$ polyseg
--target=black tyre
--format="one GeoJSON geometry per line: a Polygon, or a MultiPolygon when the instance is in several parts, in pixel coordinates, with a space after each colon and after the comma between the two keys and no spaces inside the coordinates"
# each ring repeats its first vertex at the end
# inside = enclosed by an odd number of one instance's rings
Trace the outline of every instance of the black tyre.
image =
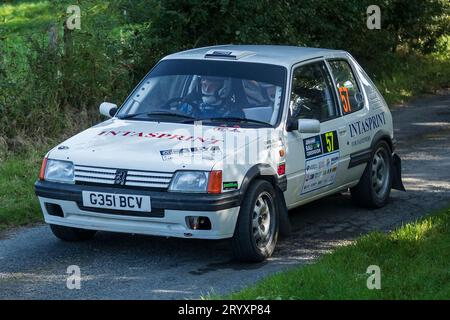
{"type": "Polygon", "coordinates": [[[358,184],[350,190],[353,202],[360,206],[370,208],[380,208],[384,206],[388,203],[392,184],[393,173],[392,170],[392,152],[387,142],[381,139],[374,147],[370,161],[367,165],[365,170],[358,184]]]}
{"type": "Polygon", "coordinates": [[[271,256],[274,250],[278,236],[279,214],[278,214],[276,193],[273,187],[269,182],[262,180],[255,180],[249,187],[241,206],[237,223],[232,242],[232,246],[234,255],[237,260],[247,262],[260,262],[271,256]]]}
{"type": "Polygon", "coordinates": [[[50,227],[54,235],[58,238],[64,241],[74,242],[90,240],[94,237],[97,231],[93,230],[80,229],[76,228],[68,227],[57,225],[50,225],[50,227]]]}

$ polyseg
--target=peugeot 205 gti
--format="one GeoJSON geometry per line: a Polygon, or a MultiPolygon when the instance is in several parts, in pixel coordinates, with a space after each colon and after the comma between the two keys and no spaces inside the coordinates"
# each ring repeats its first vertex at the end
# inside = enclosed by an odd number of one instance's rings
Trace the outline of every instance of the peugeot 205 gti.
{"type": "Polygon", "coordinates": [[[374,208],[382,207],[388,202],[391,188],[402,189],[400,159],[394,152],[393,126],[391,114],[385,101],[368,76],[350,54],[344,51],[282,46],[236,46],[230,45],[195,49],[170,55],[162,59],[137,86],[120,108],[111,103],[101,103],[100,113],[111,118],[78,134],[57,146],[45,156],[35,189],[46,221],[57,238],[68,241],[77,241],[91,239],[98,230],[186,238],[215,239],[230,238],[235,258],[245,261],[262,261],[273,253],[279,233],[289,231],[288,210],[317,199],[349,189],[356,204],[374,208]]]}

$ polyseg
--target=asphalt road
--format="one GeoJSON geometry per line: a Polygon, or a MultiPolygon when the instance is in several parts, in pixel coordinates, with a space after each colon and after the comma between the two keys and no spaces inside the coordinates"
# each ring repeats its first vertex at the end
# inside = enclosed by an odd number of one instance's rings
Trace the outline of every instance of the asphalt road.
{"type": "Polygon", "coordinates": [[[232,263],[229,241],[207,241],[166,238],[100,232],[93,241],[82,243],[65,243],[56,239],[46,225],[16,230],[3,235],[0,241],[0,299],[196,299],[208,293],[227,293],[251,284],[269,274],[297,265],[311,262],[320,255],[338,246],[347,244],[360,235],[373,230],[387,231],[402,224],[416,219],[436,208],[442,207],[450,202],[450,94],[422,98],[407,106],[398,108],[393,112],[396,130],[395,135],[399,142],[397,153],[402,157],[404,182],[408,192],[393,191],[390,204],[380,210],[364,210],[353,207],[348,194],[339,195],[320,200],[290,212],[294,231],[290,237],[279,242],[273,257],[264,263],[251,265],[232,263]],[[69,290],[66,286],[68,265],[79,265],[82,278],[80,290],[69,290]]]}

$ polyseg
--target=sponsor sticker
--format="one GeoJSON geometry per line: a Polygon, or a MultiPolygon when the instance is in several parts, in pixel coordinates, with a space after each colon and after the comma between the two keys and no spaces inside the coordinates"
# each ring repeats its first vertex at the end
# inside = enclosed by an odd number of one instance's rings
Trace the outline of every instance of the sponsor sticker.
{"type": "Polygon", "coordinates": [[[322,146],[320,136],[315,136],[310,138],[304,139],[305,158],[308,159],[322,154],[322,146]]]}
{"type": "Polygon", "coordinates": [[[339,150],[339,142],[336,130],[325,133],[321,135],[314,136],[303,140],[304,143],[305,157],[307,159],[319,156],[320,155],[325,154],[339,150]]]}
{"type": "Polygon", "coordinates": [[[306,160],[305,171],[305,181],[300,194],[305,194],[330,185],[334,184],[336,176],[340,151],[329,153],[310,159],[306,160]]]}
{"type": "Polygon", "coordinates": [[[205,159],[212,160],[216,156],[220,154],[220,148],[217,146],[213,146],[211,147],[196,147],[176,149],[163,150],[159,151],[163,161],[171,160],[177,158],[189,157],[193,156],[197,154],[201,154],[202,158],[205,159]]]}
{"type": "Polygon", "coordinates": [[[266,143],[266,147],[268,150],[271,149],[284,146],[283,145],[283,140],[282,142],[281,138],[277,138],[279,139],[269,139],[264,143],[266,143]]]}
{"type": "Polygon", "coordinates": [[[370,117],[349,124],[350,134],[351,138],[353,138],[361,135],[371,131],[385,125],[386,123],[385,112],[381,112],[370,117]]]}
{"type": "Polygon", "coordinates": [[[234,190],[238,189],[238,182],[236,181],[230,181],[228,182],[223,182],[223,190],[234,190]]]}
{"type": "Polygon", "coordinates": [[[198,142],[210,144],[217,144],[220,140],[214,138],[210,138],[198,136],[188,136],[176,134],[168,133],[141,132],[131,131],[108,130],[106,131],[102,131],[98,133],[98,136],[117,137],[131,137],[138,138],[161,139],[166,139],[180,141],[198,142]]]}
{"type": "Polygon", "coordinates": [[[371,138],[370,134],[369,136],[368,136],[358,139],[352,141],[351,144],[352,147],[362,144],[369,142],[370,142],[371,138]]]}
{"type": "Polygon", "coordinates": [[[240,133],[241,131],[239,130],[240,128],[241,127],[237,125],[232,127],[227,127],[229,126],[221,125],[223,126],[215,127],[214,129],[215,131],[226,132],[231,132],[240,133]]]}

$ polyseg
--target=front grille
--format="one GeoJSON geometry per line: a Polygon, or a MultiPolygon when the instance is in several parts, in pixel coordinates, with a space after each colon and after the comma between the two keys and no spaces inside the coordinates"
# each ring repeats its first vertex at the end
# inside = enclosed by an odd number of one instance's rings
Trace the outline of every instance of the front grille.
{"type": "MultiPolygon", "coordinates": [[[[167,189],[170,183],[173,174],[168,172],[147,171],[137,170],[127,170],[126,178],[122,186],[127,187],[152,188],[160,188],[167,189]]],[[[76,165],[74,167],[76,183],[89,184],[117,185],[116,174],[118,170],[123,171],[125,170],[121,169],[76,165]]]]}

